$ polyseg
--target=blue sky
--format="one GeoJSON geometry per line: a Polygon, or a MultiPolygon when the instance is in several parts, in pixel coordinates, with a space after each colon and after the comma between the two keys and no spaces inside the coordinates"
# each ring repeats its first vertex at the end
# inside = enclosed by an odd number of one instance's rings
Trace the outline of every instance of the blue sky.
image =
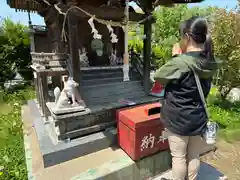
{"type": "Polygon", "coordinates": [[[205,0],[204,2],[200,3],[193,3],[189,5],[190,7],[193,6],[216,6],[224,8],[226,7],[229,8],[235,8],[237,4],[237,0],[205,0]]]}
{"type": "MultiPolygon", "coordinates": [[[[6,3],[6,0],[0,0],[0,17],[2,18],[6,17],[10,17],[13,21],[17,22],[21,22],[23,24],[27,25],[28,23],[28,17],[27,13],[19,12],[15,12],[15,10],[10,8],[6,3]]],[[[215,6],[224,7],[228,6],[228,8],[233,8],[236,6],[237,2],[237,0],[206,0],[202,3],[198,3],[189,5],[190,7],[195,6],[206,6],[210,5],[215,6]]],[[[42,25],[44,24],[44,20],[39,15],[35,14],[31,14],[32,23],[38,25],[42,25]]]]}

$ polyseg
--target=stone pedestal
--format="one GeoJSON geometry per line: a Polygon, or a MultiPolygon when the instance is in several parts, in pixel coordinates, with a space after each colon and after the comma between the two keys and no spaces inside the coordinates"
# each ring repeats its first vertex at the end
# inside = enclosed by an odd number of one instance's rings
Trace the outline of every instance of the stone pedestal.
{"type": "Polygon", "coordinates": [[[51,112],[56,115],[68,114],[73,113],[81,112],[85,113],[89,113],[90,110],[82,106],[72,106],[70,105],[63,108],[58,108],[56,107],[56,103],[50,102],[46,103],[47,106],[50,111],[51,112]]]}
{"type": "Polygon", "coordinates": [[[114,112],[109,113],[104,111],[100,112],[93,112],[89,109],[78,106],[69,108],[65,108],[57,109],[55,107],[55,103],[47,103],[47,106],[51,114],[51,117],[49,117],[49,126],[51,126],[52,132],[56,134],[56,136],[57,140],[76,139],[74,138],[82,137],[89,134],[101,131],[114,126],[115,125],[115,121],[114,112]]]}
{"type": "MultiPolygon", "coordinates": [[[[32,100],[28,102],[28,106],[27,107],[28,111],[26,116],[31,118],[33,122],[32,122],[36,132],[38,141],[38,145],[42,156],[44,167],[48,167],[67,161],[104,149],[116,144],[117,140],[116,135],[117,133],[115,128],[111,128],[88,135],[79,138],[71,139],[70,138],[61,140],[59,139],[63,136],[57,134],[53,127],[62,121],[63,122],[68,121],[68,119],[63,120],[61,119],[57,123],[57,120],[51,120],[44,123],[44,122],[40,114],[39,108],[37,106],[36,102],[32,100]]],[[[73,123],[71,127],[69,123],[69,126],[66,126],[67,128],[74,127],[73,123]]],[[[80,125],[82,120],[79,120],[80,125]]],[[[77,120],[75,119],[74,123],[77,120]]],[[[62,126],[59,127],[63,128],[62,126]]]]}

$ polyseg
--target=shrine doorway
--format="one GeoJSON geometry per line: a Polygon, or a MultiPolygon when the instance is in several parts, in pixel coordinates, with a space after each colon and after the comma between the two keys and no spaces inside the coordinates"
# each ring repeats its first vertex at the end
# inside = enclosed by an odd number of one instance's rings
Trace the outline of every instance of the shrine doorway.
{"type": "Polygon", "coordinates": [[[124,39],[124,34],[122,28],[116,27],[118,28],[112,28],[114,29],[114,33],[117,35],[118,41],[117,43],[112,43],[109,31],[106,25],[100,24],[96,22],[95,24],[96,28],[101,36],[102,36],[101,39],[95,39],[93,36],[92,30],[88,23],[88,21],[84,19],[85,20],[79,20],[79,54],[80,66],[83,67],[106,67],[119,66],[123,64],[124,39]],[[85,28],[80,28],[83,27],[85,28]]]}

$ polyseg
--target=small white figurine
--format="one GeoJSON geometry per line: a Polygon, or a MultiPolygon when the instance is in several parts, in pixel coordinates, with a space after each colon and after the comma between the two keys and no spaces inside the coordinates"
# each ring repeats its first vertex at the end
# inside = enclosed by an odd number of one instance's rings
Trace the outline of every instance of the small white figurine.
{"type": "Polygon", "coordinates": [[[118,65],[118,60],[116,54],[116,50],[112,50],[112,52],[110,58],[110,63],[112,66],[117,65],[118,65]]]}
{"type": "Polygon", "coordinates": [[[55,103],[57,103],[59,99],[61,92],[60,88],[58,87],[57,86],[54,90],[55,103]]]}
{"type": "Polygon", "coordinates": [[[81,99],[77,92],[77,87],[80,85],[77,83],[71,78],[67,76],[63,76],[62,78],[64,85],[64,87],[62,91],[61,92],[60,96],[57,101],[57,108],[69,107],[67,106],[71,105],[74,106],[78,106],[81,99]]]}
{"type": "Polygon", "coordinates": [[[86,50],[84,46],[82,49],[79,49],[79,53],[80,65],[84,67],[90,66],[89,65],[89,63],[86,50]]]}

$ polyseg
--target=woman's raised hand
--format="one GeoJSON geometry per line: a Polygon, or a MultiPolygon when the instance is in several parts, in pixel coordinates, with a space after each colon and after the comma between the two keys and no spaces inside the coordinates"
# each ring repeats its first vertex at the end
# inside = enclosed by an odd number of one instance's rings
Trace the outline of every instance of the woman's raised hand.
{"type": "Polygon", "coordinates": [[[182,51],[180,47],[179,43],[175,43],[177,44],[174,44],[172,51],[172,56],[176,56],[177,55],[182,54],[182,51]]]}

